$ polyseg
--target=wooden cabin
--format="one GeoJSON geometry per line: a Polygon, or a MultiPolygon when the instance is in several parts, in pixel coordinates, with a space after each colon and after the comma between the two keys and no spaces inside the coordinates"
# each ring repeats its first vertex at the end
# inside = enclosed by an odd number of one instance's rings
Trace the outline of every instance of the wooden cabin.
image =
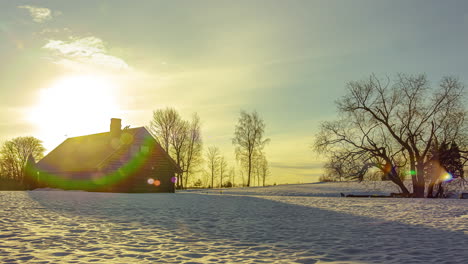
{"type": "Polygon", "coordinates": [[[78,190],[110,192],[175,192],[176,175],[181,171],[175,162],[148,131],[143,127],[121,129],[121,119],[112,118],[109,132],[70,138],[67,139],[37,163],[34,172],[39,186],[44,187],[78,190]]]}

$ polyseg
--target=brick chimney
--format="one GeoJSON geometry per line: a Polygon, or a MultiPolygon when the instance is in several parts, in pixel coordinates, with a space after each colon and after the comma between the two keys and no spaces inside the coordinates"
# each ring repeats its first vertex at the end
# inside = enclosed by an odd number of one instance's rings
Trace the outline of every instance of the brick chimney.
{"type": "Polygon", "coordinates": [[[118,137],[120,137],[121,131],[121,122],[122,120],[118,118],[113,118],[111,119],[110,130],[110,134],[111,138],[118,137]]]}

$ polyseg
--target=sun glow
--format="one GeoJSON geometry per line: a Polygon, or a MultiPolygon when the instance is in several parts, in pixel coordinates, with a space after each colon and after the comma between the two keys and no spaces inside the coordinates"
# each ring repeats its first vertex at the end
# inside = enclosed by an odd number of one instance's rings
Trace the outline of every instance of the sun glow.
{"type": "Polygon", "coordinates": [[[116,100],[117,88],[108,78],[97,76],[86,75],[82,76],[70,76],[59,79],[50,86],[41,90],[38,103],[35,107],[33,107],[29,116],[31,122],[37,125],[43,135],[54,135],[75,136],[98,132],[108,127],[108,121],[112,117],[118,117],[119,111],[116,100]]]}

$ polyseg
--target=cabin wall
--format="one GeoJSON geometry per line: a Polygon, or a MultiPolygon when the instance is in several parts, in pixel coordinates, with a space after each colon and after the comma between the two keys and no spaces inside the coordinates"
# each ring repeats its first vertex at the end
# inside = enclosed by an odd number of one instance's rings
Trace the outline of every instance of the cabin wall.
{"type": "Polygon", "coordinates": [[[145,142],[143,137],[137,137],[132,145],[122,149],[114,155],[115,158],[109,159],[105,170],[108,172],[114,172],[126,167],[124,179],[107,191],[128,192],[175,192],[175,184],[171,181],[175,174],[175,169],[173,165],[161,148],[157,144],[154,140],[145,142]],[[151,184],[147,183],[149,179],[160,180],[160,185],[151,184]]]}
{"type": "Polygon", "coordinates": [[[94,191],[98,190],[99,186],[96,182],[105,175],[101,172],[95,171],[68,172],[54,172],[40,171],[39,175],[37,175],[38,187],[43,188],[43,187],[56,188],[67,190],[81,190],[94,191]]]}

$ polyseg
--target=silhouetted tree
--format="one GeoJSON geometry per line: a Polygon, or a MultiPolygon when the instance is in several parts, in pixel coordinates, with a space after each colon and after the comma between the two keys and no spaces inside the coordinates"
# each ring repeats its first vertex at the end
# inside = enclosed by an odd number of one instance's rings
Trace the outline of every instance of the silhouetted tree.
{"type": "Polygon", "coordinates": [[[0,152],[0,172],[2,177],[8,179],[14,180],[22,184],[24,183],[26,169],[26,165],[33,160],[37,160],[41,159],[44,155],[45,149],[42,144],[42,141],[34,137],[29,136],[27,137],[18,137],[11,140],[6,141],[1,147],[0,152]]]}
{"type": "Polygon", "coordinates": [[[174,158],[176,162],[182,170],[182,172],[178,174],[177,189],[183,189],[185,167],[186,157],[186,152],[188,141],[189,132],[188,134],[189,126],[188,122],[179,118],[176,122],[173,129],[172,133],[170,135],[171,153],[174,158]]]}
{"type": "Polygon", "coordinates": [[[188,133],[188,140],[186,150],[185,173],[185,182],[184,186],[187,187],[188,181],[190,176],[201,163],[202,161],[202,141],[201,134],[200,119],[197,113],[192,114],[192,119],[189,124],[188,133]]]}
{"type": "Polygon", "coordinates": [[[464,126],[465,109],[462,96],[464,87],[455,77],[444,77],[437,88],[432,88],[425,75],[411,75],[399,74],[392,85],[389,78],[381,80],[373,75],[367,80],[350,82],[347,86],[348,93],[337,101],[340,117],[338,122],[324,122],[315,145],[316,149],[322,152],[327,149],[342,152],[345,158],[365,161],[364,168],[374,165],[386,171],[390,179],[404,191],[398,176],[397,168],[403,168],[405,164],[396,164],[401,162],[407,163],[413,184],[413,196],[418,197],[424,197],[425,185],[424,170],[429,163],[428,154],[431,146],[437,138],[440,142],[456,142],[466,130],[460,129],[464,126]]]}
{"type": "Polygon", "coordinates": [[[153,118],[150,123],[149,130],[164,149],[168,154],[171,141],[172,134],[174,133],[174,130],[180,119],[180,115],[175,109],[171,108],[164,109],[160,109],[153,112],[153,118]]]}
{"type": "Polygon", "coordinates": [[[257,181],[257,186],[265,186],[266,177],[268,176],[270,172],[269,169],[268,162],[266,158],[265,153],[261,152],[254,154],[253,163],[253,171],[252,175],[253,179],[253,182],[257,181]]]}
{"type": "Polygon", "coordinates": [[[179,113],[174,108],[167,108],[154,111],[153,114],[153,119],[151,120],[149,129],[156,139],[167,152],[175,161],[182,171],[178,175],[177,188],[182,189],[186,186],[189,176],[193,171],[196,166],[200,163],[201,159],[202,143],[200,125],[200,119],[196,113],[193,114],[191,122],[182,119],[179,113]]]}
{"type": "Polygon", "coordinates": [[[252,186],[256,184],[258,186],[260,186],[261,163],[262,153],[260,152],[258,152],[254,154],[252,164],[252,182],[251,180],[252,186]]]}
{"type": "Polygon", "coordinates": [[[464,178],[464,166],[462,162],[461,155],[458,145],[454,142],[450,144],[444,142],[439,146],[434,144],[429,154],[430,156],[430,162],[426,169],[426,175],[429,181],[427,193],[427,198],[440,197],[444,197],[444,190],[443,183],[446,181],[450,181],[457,178],[464,178]],[[436,187],[436,193],[434,196],[434,187],[436,187]]]}
{"type": "Polygon", "coordinates": [[[345,164],[341,162],[336,162],[332,160],[330,160],[325,163],[324,167],[325,171],[325,175],[321,176],[321,180],[319,181],[327,181],[332,182],[337,181],[341,181],[346,178],[345,176],[347,175],[345,171],[345,164]]]}
{"type": "Polygon", "coordinates": [[[235,175],[235,170],[234,166],[231,166],[229,169],[229,180],[232,184],[232,187],[235,186],[235,179],[236,173],[235,175]]]}
{"type": "Polygon", "coordinates": [[[220,183],[220,187],[223,187],[223,178],[227,171],[228,165],[228,164],[224,156],[221,156],[219,159],[219,169],[220,183]]]}
{"type": "MultiPolygon", "coordinates": [[[[375,130],[374,124],[360,117],[358,121],[348,118],[343,118],[337,121],[326,122],[322,123],[320,132],[316,135],[315,150],[324,155],[328,156],[328,160],[325,165],[328,173],[344,173],[343,177],[347,179],[360,181],[364,180],[369,169],[376,168],[390,180],[396,184],[405,195],[409,195],[409,191],[403,183],[397,169],[405,168],[406,164],[406,160],[398,158],[402,151],[386,137],[382,130],[375,130]]],[[[329,175],[325,178],[330,181],[333,177],[329,175]]]]}
{"type": "Polygon", "coordinates": [[[269,166],[268,161],[265,155],[262,155],[262,157],[260,161],[260,173],[262,180],[263,185],[265,188],[266,179],[270,174],[269,166]]]}
{"type": "Polygon", "coordinates": [[[218,147],[214,146],[210,146],[212,147],[209,147],[207,152],[206,155],[208,170],[210,174],[211,178],[211,188],[215,187],[214,186],[214,180],[216,175],[219,171],[219,165],[221,157],[220,154],[218,147]]]}
{"type": "Polygon", "coordinates": [[[255,155],[261,152],[264,147],[269,141],[269,139],[264,139],[265,128],[265,124],[256,111],[249,113],[241,111],[238,123],[235,128],[234,137],[232,142],[235,146],[236,157],[241,164],[247,171],[247,186],[250,187],[254,159],[255,155]]]}

